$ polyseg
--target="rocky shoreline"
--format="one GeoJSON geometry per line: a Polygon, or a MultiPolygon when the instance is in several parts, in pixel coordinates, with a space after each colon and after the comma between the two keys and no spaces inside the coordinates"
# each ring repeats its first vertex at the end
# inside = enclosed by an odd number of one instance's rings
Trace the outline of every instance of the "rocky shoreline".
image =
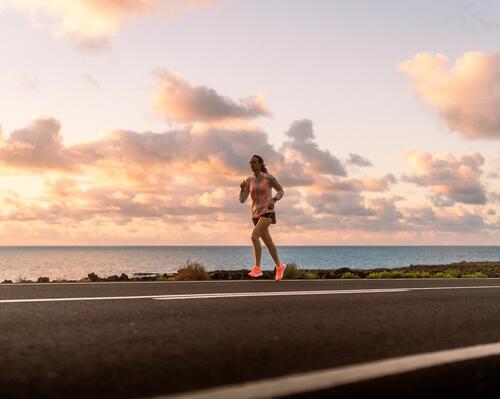
{"type": "MultiPolygon", "coordinates": [[[[389,278],[500,278],[500,261],[480,262],[462,262],[439,265],[413,265],[395,268],[384,268],[358,269],[345,267],[334,269],[302,269],[294,263],[288,264],[285,272],[284,279],[366,279],[389,278]]],[[[5,280],[0,284],[31,283],[51,283],[72,282],[76,283],[87,282],[119,282],[142,281],[178,281],[201,280],[247,280],[251,278],[247,276],[248,270],[244,269],[238,270],[221,270],[207,271],[202,264],[188,261],[185,266],[180,267],[176,273],[136,273],[131,276],[125,274],[102,277],[92,273],[78,280],[69,280],[63,279],[51,280],[47,277],[40,277],[35,280],[26,279],[21,276],[16,280],[5,280]]],[[[258,279],[274,279],[274,270],[263,270],[263,276],[258,279]]]]}

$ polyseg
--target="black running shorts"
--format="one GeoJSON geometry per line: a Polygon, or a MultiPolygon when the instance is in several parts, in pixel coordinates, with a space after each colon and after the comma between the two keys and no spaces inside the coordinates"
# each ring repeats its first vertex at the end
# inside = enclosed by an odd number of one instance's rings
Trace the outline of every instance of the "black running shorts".
{"type": "MultiPolygon", "coordinates": [[[[276,217],[275,212],[268,212],[261,215],[261,217],[264,217],[271,218],[272,222],[271,224],[276,224],[276,217]]],[[[260,217],[256,217],[258,218],[252,218],[254,225],[257,225],[258,221],[260,217]]]]}

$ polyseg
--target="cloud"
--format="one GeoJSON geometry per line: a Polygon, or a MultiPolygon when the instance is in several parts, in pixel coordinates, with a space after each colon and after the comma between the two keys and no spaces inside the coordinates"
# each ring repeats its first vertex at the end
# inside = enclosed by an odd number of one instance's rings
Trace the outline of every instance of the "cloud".
{"type": "Polygon", "coordinates": [[[288,159],[278,166],[278,170],[277,172],[280,176],[280,184],[290,187],[299,186],[309,186],[313,184],[316,178],[310,173],[302,162],[298,160],[292,160],[288,159]]]}
{"type": "Polygon", "coordinates": [[[457,159],[451,154],[442,154],[434,156],[429,153],[410,151],[405,156],[415,171],[415,175],[407,176],[403,176],[404,181],[411,182],[424,187],[430,187],[434,194],[433,201],[434,205],[447,206],[451,205],[450,201],[468,204],[484,204],[487,202],[485,190],[480,180],[482,172],[481,167],[484,163],[484,158],[478,153],[473,153],[465,155],[457,159]]]}
{"type": "Polygon", "coordinates": [[[405,217],[395,204],[399,199],[395,197],[367,199],[358,193],[347,192],[330,193],[326,192],[321,194],[307,193],[307,202],[310,206],[301,214],[291,214],[290,218],[295,222],[289,228],[294,228],[295,223],[310,233],[315,232],[324,235],[331,235],[332,231],[369,232],[403,232],[409,230],[405,225],[405,217]]]}
{"type": "Polygon", "coordinates": [[[248,172],[248,163],[251,156],[249,149],[262,155],[268,165],[281,162],[282,157],[268,142],[267,135],[258,129],[254,130],[230,130],[215,128],[209,128],[201,131],[177,130],[161,133],[146,132],[142,133],[120,130],[110,131],[103,138],[72,146],[72,150],[84,155],[88,164],[103,171],[109,175],[142,184],[153,185],[170,180],[173,175],[179,178],[193,177],[192,184],[199,185],[199,181],[211,176],[222,175],[217,184],[222,184],[226,176],[238,176],[248,172]],[[146,163],[149,168],[143,168],[146,163]]]}
{"type": "Polygon", "coordinates": [[[94,174],[102,181],[121,180],[135,185],[154,186],[169,181],[173,178],[173,170],[179,170],[178,178],[183,175],[196,177],[205,176],[210,179],[214,176],[221,175],[217,183],[223,185],[228,176],[239,176],[248,172],[248,162],[253,153],[261,154],[271,169],[279,170],[284,158],[269,144],[267,134],[258,128],[236,129],[228,129],[209,127],[192,130],[187,128],[160,133],[119,130],[108,131],[103,137],[65,147],[60,131],[61,126],[59,121],[52,117],[40,117],[34,119],[26,128],[15,130],[7,139],[0,137],[0,164],[6,169],[16,169],[28,171],[58,171],[77,175],[94,174]]]}
{"type": "Polygon", "coordinates": [[[381,178],[371,177],[366,177],[362,179],[362,189],[366,191],[377,191],[375,192],[385,191],[389,189],[391,184],[395,184],[397,181],[396,177],[390,173],[381,178]]]}
{"type": "Polygon", "coordinates": [[[99,91],[101,90],[101,86],[99,82],[93,76],[89,74],[84,74],[83,76],[84,82],[95,89],[99,91]]]}
{"type": "Polygon", "coordinates": [[[388,174],[380,178],[369,176],[360,179],[352,178],[330,177],[317,177],[314,181],[315,183],[311,186],[311,190],[318,192],[360,192],[364,191],[377,192],[382,192],[388,190],[391,184],[397,183],[397,181],[393,174],[388,174]]]}
{"type": "Polygon", "coordinates": [[[64,147],[63,139],[60,133],[60,123],[56,119],[49,117],[41,117],[36,119],[26,128],[13,131],[8,139],[4,139],[0,140],[0,164],[9,168],[21,168],[31,170],[56,169],[62,171],[73,171],[77,169],[76,161],[79,155],[64,147]]]}
{"type": "Polygon", "coordinates": [[[399,64],[399,68],[409,78],[416,93],[423,101],[437,110],[449,128],[461,134],[467,139],[500,138],[500,53],[489,54],[478,52],[468,52],[458,59],[450,71],[447,70],[448,60],[443,54],[420,53],[413,58],[399,64]]]}
{"type": "Polygon", "coordinates": [[[171,8],[186,5],[190,6],[207,5],[215,2],[206,0],[169,0],[168,4],[160,0],[33,0],[0,0],[0,12],[3,5],[29,13],[38,25],[48,21],[57,37],[68,37],[75,41],[81,48],[100,48],[106,46],[108,38],[118,33],[123,24],[141,15],[148,14],[161,10],[167,4],[171,8]]]}
{"type": "Polygon", "coordinates": [[[494,192],[490,192],[488,195],[490,202],[495,203],[496,203],[500,204],[500,193],[494,192]]]}
{"type": "MultiPolygon", "coordinates": [[[[324,228],[335,226],[335,229],[374,230],[386,231],[391,230],[401,230],[405,228],[399,221],[404,217],[397,209],[395,203],[401,199],[392,195],[386,198],[368,198],[363,194],[368,191],[382,191],[389,188],[379,186],[383,184],[388,184],[396,180],[393,175],[387,175],[380,179],[370,178],[370,179],[383,181],[388,183],[380,183],[375,187],[367,188],[364,180],[347,178],[324,176],[318,176],[313,184],[307,187],[304,193],[304,208],[308,217],[303,221],[313,229],[324,228]]],[[[293,220],[297,219],[294,214],[293,220]]]]}
{"type": "MultiPolygon", "coordinates": [[[[266,133],[258,128],[226,129],[209,126],[168,131],[162,133],[113,130],[96,139],[68,146],[63,145],[60,122],[51,117],[39,117],[25,128],[17,130],[1,141],[1,156],[3,167],[23,171],[36,171],[45,183],[45,193],[30,200],[11,196],[0,215],[3,221],[35,221],[51,223],[80,223],[90,221],[129,225],[135,218],[157,218],[165,222],[178,215],[198,218],[197,223],[206,217],[209,224],[211,217],[221,221],[231,216],[233,222],[246,215],[236,198],[241,177],[250,174],[248,163],[252,154],[257,153],[263,156],[269,169],[287,189],[287,205],[283,212],[297,218],[307,217],[306,208],[328,217],[348,218],[342,222],[348,226],[350,217],[369,216],[376,217],[376,208],[367,207],[362,191],[385,191],[394,180],[392,175],[376,178],[349,179],[331,175],[318,175],[315,171],[326,167],[297,159],[288,159],[270,144],[266,133]],[[307,192],[294,191],[292,182],[307,192]]],[[[292,129],[291,135],[299,144],[314,138],[311,130],[305,130],[306,141],[300,129],[292,129]]],[[[322,151],[314,144],[314,151],[322,151]]]]}
{"type": "Polygon", "coordinates": [[[161,69],[158,73],[160,84],[153,94],[152,100],[155,107],[159,114],[172,121],[181,122],[211,122],[229,119],[251,119],[260,116],[270,116],[270,112],[267,109],[264,99],[262,95],[245,98],[237,102],[227,97],[222,96],[212,89],[205,86],[192,86],[179,75],[161,69]]]}
{"type": "Polygon", "coordinates": [[[327,214],[349,216],[366,216],[373,215],[376,213],[364,204],[364,198],[355,192],[327,192],[319,194],[310,193],[307,197],[308,203],[314,208],[314,212],[320,214],[326,213],[327,214]]]}
{"type": "Polygon", "coordinates": [[[334,175],[339,176],[346,176],[347,172],[341,162],[327,150],[323,150],[319,149],[318,144],[313,141],[315,137],[313,130],[313,123],[308,119],[294,121],[289,129],[285,133],[290,139],[283,144],[282,150],[286,152],[293,152],[292,156],[298,156],[306,165],[307,170],[313,173],[334,175]]]}
{"type": "MultiPolygon", "coordinates": [[[[195,87],[168,72],[168,80],[173,77],[184,100],[180,101],[173,95],[169,100],[184,113],[170,120],[190,123],[162,132],[140,132],[124,129],[109,130],[99,137],[68,146],[64,145],[60,122],[52,116],[37,117],[24,128],[15,130],[7,136],[0,134],[0,164],[3,172],[26,174],[35,182],[32,195],[27,196],[5,191],[6,184],[0,187],[0,238],[5,239],[8,231],[26,232],[20,227],[28,222],[34,229],[28,236],[41,241],[49,230],[55,238],[76,240],[130,243],[133,237],[146,243],[213,243],[218,233],[229,234],[228,242],[240,243],[248,239],[247,233],[239,228],[249,217],[248,205],[242,206],[237,199],[241,179],[251,174],[248,163],[253,154],[262,155],[269,169],[285,188],[286,195],[277,208],[283,236],[296,243],[299,237],[309,243],[350,236],[351,244],[366,236],[373,242],[402,235],[408,239],[427,232],[489,232],[498,227],[490,211],[474,206],[475,213],[464,210],[460,203],[478,205],[486,203],[486,193],[481,181],[484,159],[477,152],[457,158],[449,154],[435,156],[426,153],[410,152],[408,158],[416,172],[402,179],[431,189],[431,211],[426,213],[417,208],[400,208],[401,197],[390,191],[397,180],[391,172],[377,177],[359,173],[354,177],[347,174],[345,165],[370,166],[371,162],[353,151],[343,164],[334,154],[318,145],[311,120],[305,119],[293,122],[287,131],[284,143],[278,148],[272,145],[266,132],[247,121],[264,110],[250,112],[249,102],[235,102],[206,87],[195,87]],[[158,238],[159,232],[164,232],[165,238],[158,238]],[[463,227],[470,222],[468,230],[463,227]]],[[[487,194],[492,203],[496,198],[493,191],[487,194]]]]}
{"type": "Polygon", "coordinates": [[[357,154],[351,153],[349,155],[349,160],[346,162],[349,164],[355,165],[363,167],[373,166],[373,164],[367,159],[357,154]]]}
{"type": "Polygon", "coordinates": [[[494,224],[487,224],[480,214],[470,212],[463,209],[453,210],[449,210],[441,208],[434,210],[431,208],[428,207],[424,208],[406,209],[406,222],[409,227],[422,231],[435,232],[448,232],[475,233],[482,231],[494,230],[498,229],[498,225],[494,224]]]}
{"type": "Polygon", "coordinates": [[[433,195],[429,196],[429,199],[434,207],[451,207],[455,205],[455,201],[453,199],[439,195],[435,194],[437,195],[433,195]]]}

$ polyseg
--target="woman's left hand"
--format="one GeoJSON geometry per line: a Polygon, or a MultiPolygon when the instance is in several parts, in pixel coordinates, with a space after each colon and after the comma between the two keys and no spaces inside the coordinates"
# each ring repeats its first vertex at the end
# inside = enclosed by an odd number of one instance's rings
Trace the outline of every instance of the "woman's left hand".
{"type": "Polygon", "coordinates": [[[270,210],[274,209],[275,200],[273,199],[271,199],[268,205],[268,209],[270,210]]]}

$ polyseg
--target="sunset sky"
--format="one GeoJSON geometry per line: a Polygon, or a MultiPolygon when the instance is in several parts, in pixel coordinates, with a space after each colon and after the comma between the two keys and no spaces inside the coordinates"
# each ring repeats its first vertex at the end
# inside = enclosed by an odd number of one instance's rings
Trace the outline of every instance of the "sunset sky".
{"type": "Polygon", "coordinates": [[[276,206],[278,223],[270,228],[277,244],[361,245],[366,244],[500,244],[500,2],[492,0],[389,1],[352,0],[0,0],[0,242],[4,245],[250,245],[251,222],[249,204],[238,203],[239,183],[250,174],[249,163],[252,154],[260,154],[286,192],[276,206]]]}

